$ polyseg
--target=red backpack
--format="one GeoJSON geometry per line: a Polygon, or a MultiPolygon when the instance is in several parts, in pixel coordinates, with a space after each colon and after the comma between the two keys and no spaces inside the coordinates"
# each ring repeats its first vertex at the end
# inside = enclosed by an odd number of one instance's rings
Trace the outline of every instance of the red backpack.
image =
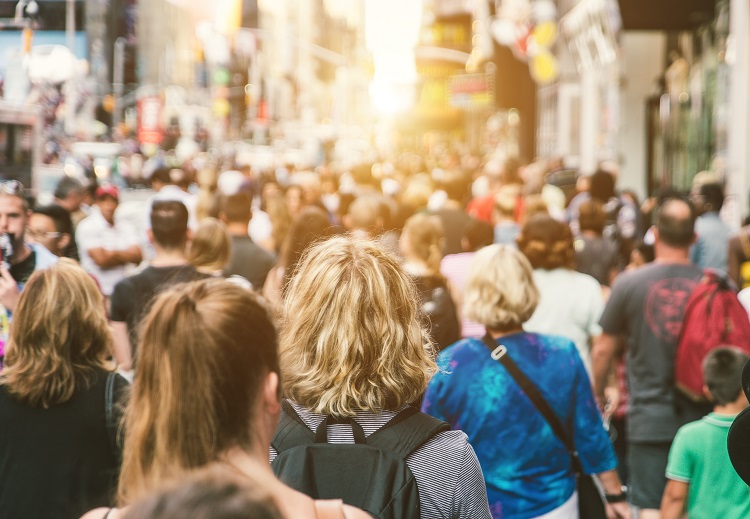
{"type": "Polygon", "coordinates": [[[738,300],[736,293],[727,278],[712,271],[706,271],[701,281],[691,293],[686,306],[682,327],[676,349],[675,368],[675,381],[677,388],[694,401],[706,401],[702,391],[704,383],[702,365],[705,356],[716,347],[729,345],[734,346],[750,354],[750,320],[747,312],[738,300]]]}

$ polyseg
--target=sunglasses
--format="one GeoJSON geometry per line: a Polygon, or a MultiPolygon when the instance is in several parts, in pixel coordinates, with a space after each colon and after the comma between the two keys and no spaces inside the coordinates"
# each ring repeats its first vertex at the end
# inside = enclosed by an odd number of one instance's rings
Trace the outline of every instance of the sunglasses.
{"type": "Polygon", "coordinates": [[[31,238],[34,239],[48,238],[51,239],[58,238],[62,236],[62,232],[49,232],[41,230],[37,230],[28,228],[26,230],[26,235],[31,238]]]}

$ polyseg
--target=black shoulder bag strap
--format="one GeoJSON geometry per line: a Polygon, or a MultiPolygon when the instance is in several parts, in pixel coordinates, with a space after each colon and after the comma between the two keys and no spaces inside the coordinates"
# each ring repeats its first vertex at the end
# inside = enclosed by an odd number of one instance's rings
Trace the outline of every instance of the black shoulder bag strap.
{"type": "Polygon", "coordinates": [[[482,339],[485,344],[491,351],[492,358],[500,362],[524,392],[533,404],[546,420],[555,434],[562,442],[571,456],[573,470],[578,475],[584,475],[578,454],[573,443],[565,431],[564,427],[555,413],[541,394],[537,387],[518,367],[512,359],[508,356],[506,347],[499,344],[487,333],[482,339]]]}

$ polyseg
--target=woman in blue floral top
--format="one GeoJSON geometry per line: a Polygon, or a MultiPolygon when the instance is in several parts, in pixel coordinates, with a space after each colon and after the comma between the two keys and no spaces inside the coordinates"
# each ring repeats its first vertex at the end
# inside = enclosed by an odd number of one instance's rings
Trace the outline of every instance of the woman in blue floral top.
{"type": "MultiPolygon", "coordinates": [[[[496,519],[563,518],[578,518],[578,503],[575,478],[569,453],[542,416],[503,366],[491,358],[489,349],[480,339],[464,339],[447,348],[437,357],[441,371],[430,381],[421,410],[449,423],[467,434],[483,469],[492,516],[496,519]]],[[[495,341],[506,346],[508,354],[526,376],[534,382],[573,438],[585,473],[598,475],[606,493],[619,502],[606,505],[609,517],[630,517],[616,469],[616,458],[595,403],[588,375],[573,342],[563,337],[523,332],[522,324],[533,314],[539,298],[530,265],[522,254],[508,246],[493,245],[476,253],[464,294],[467,317],[485,325],[495,341]]]]}

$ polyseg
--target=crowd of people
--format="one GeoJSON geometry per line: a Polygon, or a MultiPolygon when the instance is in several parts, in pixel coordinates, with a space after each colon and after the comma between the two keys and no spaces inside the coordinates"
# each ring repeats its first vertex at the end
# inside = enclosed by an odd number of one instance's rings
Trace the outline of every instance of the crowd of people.
{"type": "Polygon", "coordinates": [[[0,518],[352,518],[376,517],[558,519],[577,517],[585,505],[578,489],[585,475],[596,475],[606,518],[750,517],[750,493],[731,463],[725,442],[734,419],[748,404],[740,379],[748,355],[732,343],[713,350],[704,361],[705,398],[689,398],[674,388],[675,354],[690,295],[709,268],[721,272],[742,302],[750,297],[750,226],[735,231],[720,218],[724,188],[711,174],[699,174],[690,193],[667,192],[641,203],[633,193],[616,189],[617,171],[602,169],[570,186],[557,184],[555,165],[525,164],[517,159],[479,161],[448,154],[429,160],[406,156],[396,162],[300,171],[289,165],[272,172],[245,166],[198,172],[189,165],[158,165],[149,176],[154,195],[131,211],[115,186],[62,178],[49,205],[35,205],[18,181],[0,182],[0,367],[0,518]]]}

